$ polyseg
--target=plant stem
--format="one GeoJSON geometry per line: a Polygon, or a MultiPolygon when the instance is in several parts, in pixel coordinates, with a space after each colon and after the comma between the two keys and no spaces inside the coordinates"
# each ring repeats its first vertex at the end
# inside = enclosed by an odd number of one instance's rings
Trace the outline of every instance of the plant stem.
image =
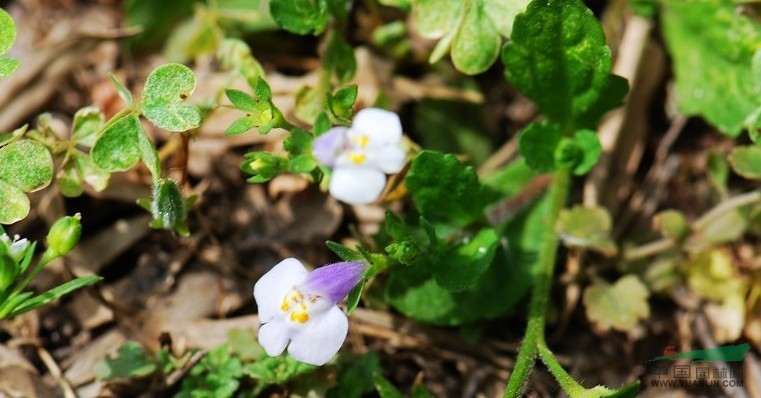
{"type": "Polygon", "coordinates": [[[546,345],[546,343],[543,338],[538,342],[537,348],[539,356],[545,365],[558,382],[563,390],[571,397],[579,396],[587,390],[568,374],[551,351],[546,345]]]}
{"type": "Polygon", "coordinates": [[[49,249],[44,252],[42,257],[32,271],[28,273],[22,282],[15,286],[10,294],[0,302],[0,320],[8,313],[14,309],[4,307],[14,300],[42,269],[51,261],[59,257],[58,253],[49,249]]]}
{"type": "Polygon", "coordinates": [[[550,198],[548,207],[544,218],[545,228],[541,244],[538,261],[538,271],[534,279],[528,324],[523,343],[517,359],[515,367],[505,390],[504,397],[510,398],[519,396],[532,369],[537,351],[538,344],[544,344],[544,332],[546,316],[557,253],[558,239],[554,226],[560,212],[566,204],[571,179],[570,170],[561,168],[554,173],[549,192],[550,198]]]}

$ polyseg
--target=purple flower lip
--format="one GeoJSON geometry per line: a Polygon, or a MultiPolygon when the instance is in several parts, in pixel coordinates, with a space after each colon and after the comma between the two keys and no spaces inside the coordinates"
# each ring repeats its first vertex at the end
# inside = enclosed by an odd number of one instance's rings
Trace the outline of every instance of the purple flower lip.
{"type": "Polygon", "coordinates": [[[353,262],[342,262],[330,264],[316,269],[309,274],[306,279],[296,288],[301,291],[319,294],[329,299],[336,304],[345,298],[349,293],[361,280],[369,267],[368,263],[364,261],[355,261],[353,262]]]}
{"type": "Polygon", "coordinates": [[[340,126],[332,128],[314,140],[313,145],[313,153],[320,163],[328,167],[332,168],[335,163],[337,155],[344,145],[346,140],[346,133],[349,128],[340,126]]]}

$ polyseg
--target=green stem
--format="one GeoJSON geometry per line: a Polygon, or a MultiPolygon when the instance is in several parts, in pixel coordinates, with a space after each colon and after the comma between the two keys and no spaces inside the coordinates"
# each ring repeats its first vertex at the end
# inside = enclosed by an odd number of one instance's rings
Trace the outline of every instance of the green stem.
{"type": "Polygon", "coordinates": [[[587,390],[568,374],[545,343],[542,338],[537,347],[539,356],[545,365],[558,382],[563,390],[571,397],[577,397],[583,395],[587,390]]]}
{"type": "Polygon", "coordinates": [[[544,331],[546,320],[546,316],[557,253],[558,239],[554,226],[560,212],[566,204],[571,179],[570,170],[561,168],[554,173],[549,192],[549,206],[544,218],[545,230],[542,238],[538,261],[538,271],[535,277],[530,307],[528,324],[523,343],[503,397],[510,398],[519,396],[533,367],[537,349],[539,344],[544,344],[544,331]]]}
{"type": "Polygon", "coordinates": [[[56,252],[49,249],[44,252],[42,257],[32,271],[27,274],[23,281],[15,286],[10,294],[0,302],[0,319],[1,319],[14,309],[7,306],[10,303],[20,294],[37,274],[50,262],[60,255],[56,252]]]}

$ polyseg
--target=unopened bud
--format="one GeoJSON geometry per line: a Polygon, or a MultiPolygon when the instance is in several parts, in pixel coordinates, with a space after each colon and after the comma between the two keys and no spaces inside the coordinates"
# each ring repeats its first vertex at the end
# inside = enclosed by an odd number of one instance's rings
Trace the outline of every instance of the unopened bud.
{"type": "Polygon", "coordinates": [[[54,252],[58,255],[64,255],[70,252],[80,239],[81,231],[81,225],[80,223],[81,215],[78,213],[73,216],[65,216],[56,221],[50,230],[47,237],[47,243],[48,249],[54,252]]]}

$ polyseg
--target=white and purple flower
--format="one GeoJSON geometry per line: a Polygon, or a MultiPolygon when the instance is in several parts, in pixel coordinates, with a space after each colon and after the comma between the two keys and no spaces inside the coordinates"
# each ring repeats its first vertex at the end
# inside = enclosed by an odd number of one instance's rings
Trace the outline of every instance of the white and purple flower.
{"type": "Polygon", "coordinates": [[[378,199],[386,184],[386,174],[398,173],[403,167],[406,157],[406,153],[402,146],[402,126],[398,115],[386,110],[375,108],[366,108],[357,113],[351,127],[335,127],[318,137],[313,144],[313,153],[322,164],[333,169],[329,187],[330,194],[344,202],[351,204],[368,204],[378,199]]]}
{"type": "Polygon", "coordinates": [[[290,257],[277,264],[257,281],[254,288],[254,296],[258,306],[261,325],[258,335],[259,342],[270,356],[279,356],[288,345],[288,353],[296,360],[317,366],[324,365],[338,352],[346,337],[348,330],[348,318],[337,305],[360,282],[368,266],[364,261],[336,263],[324,266],[310,272],[296,259],[290,257]]]}

